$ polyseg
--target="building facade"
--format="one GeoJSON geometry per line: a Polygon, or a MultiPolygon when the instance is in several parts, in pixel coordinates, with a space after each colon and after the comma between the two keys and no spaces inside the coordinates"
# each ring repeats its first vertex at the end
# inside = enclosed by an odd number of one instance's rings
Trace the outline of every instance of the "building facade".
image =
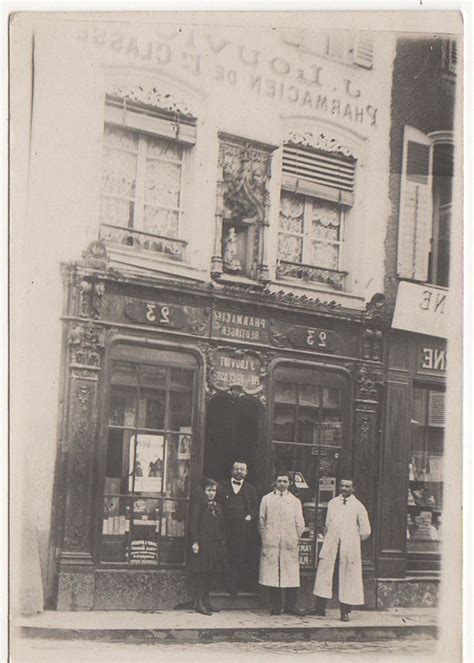
{"type": "MultiPolygon", "coordinates": [[[[22,507],[33,519],[40,560],[44,604],[61,610],[174,608],[189,599],[187,521],[191,494],[203,474],[224,479],[234,458],[245,459],[260,496],[269,490],[275,469],[290,470],[303,504],[306,529],[299,546],[304,600],[309,601],[327,504],[342,476],[353,475],[360,500],[367,506],[375,534],[362,546],[367,607],[398,601],[387,578],[404,578],[426,554],[406,543],[406,495],[419,474],[417,448],[395,444],[396,426],[407,426],[410,399],[429,416],[441,416],[440,391],[444,345],[390,324],[395,300],[399,318],[401,289],[394,291],[395,268],[389,246],[399,224],[395,200],[398,134],[402,122],[427,133],[453,127],[428,127],[398,113],[393,100],[404,47],[385,33],[168,25],[154,18],[146,23],[99,20],[39,21],[29,38],[32,59],[29,169],[25,225],[12,236],[15,250],[29,265],[28,277],[17,267],[28,315],[13,321],[27,348],[34,328],[35,347],[28,352],[29,379],[17,389],[18,402],[36,405],[23,411],[15,434],[26,441],[34,430],[39,444],[26,446],[25,475],[39,499],[22,507]]],[[[440,219],[438,241],[436,283],[446,286],[440,219]]],[[[431,429],[423,418],[423,434],[431,441],[431,429]]]]}
{"type": "Polygon", "coordinates": [[[459,173],[455,176],[461,162],[459,133],[455,134],[456,84],[459,44],[453,36],[426,38],[400,38],[397,43],[392,86],[391,175],[390,198],[393,211],[387,229],[385,290],[387,311],[392,326],[388,338],[386,402],[382,470],[385,479],[381,498],[382,518],[379,571],[393,579],[384,586],[382,601],[408,603],[423,596],[425,601],[435,602],[438,596],[441,565],[441,547],[443,539],[444,473],[443,468],[445,452],[455,453],[457,442],[453,436],[445,439],[446,415],[447,337],[455,338],[453,330],[458,320],[453,293],[449,292],[450,264],[461,224],[459,173]]]}

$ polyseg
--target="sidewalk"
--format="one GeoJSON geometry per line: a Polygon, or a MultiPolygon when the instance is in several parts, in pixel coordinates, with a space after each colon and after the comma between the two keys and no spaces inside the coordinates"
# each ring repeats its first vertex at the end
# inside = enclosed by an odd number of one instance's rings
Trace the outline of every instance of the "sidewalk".
{"type": "Polygon", "coordinates": [[[416,636],[435,638],[437,634],[437,610],[433,608],[398,608],[384,611],[359,611],[353,613],[351,621],[347,623],[339,621],[339,610],[330,610],[324,618],[311,616],[299,617],[284,615],[273,617],[262,611],[252,611],[226,610],[209,617],[190,611],[164,611],[150,612],[110,611],[68,612],[47,611],[37,616],[19,618],[13,621],[23,637],[57,639],[80,639],[104,641],[160,642],[164,643],[189,642],[247,641],[251,639],[287,641],[293,640],[340,641],[373,641],[416,636]]]}

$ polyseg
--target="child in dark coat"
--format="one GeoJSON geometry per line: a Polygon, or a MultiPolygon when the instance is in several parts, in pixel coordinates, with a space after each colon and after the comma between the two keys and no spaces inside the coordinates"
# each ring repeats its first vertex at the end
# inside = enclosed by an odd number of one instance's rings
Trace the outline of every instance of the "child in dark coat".
{"type": "Polygon", "coordinates": [[[190,568],[193,573],[194,587],[194,610],[200,614],[209,615],[218,610],[210,604],[209,596],[211,575],[226,573],[226,553],[223,514],[221,505],[216,501],[217,483],[212,479],[204,479],[201,483],[201,487],[198,495],[191,508],[190,527],[189,531],[192,550],[190,561],[190,568]]]}

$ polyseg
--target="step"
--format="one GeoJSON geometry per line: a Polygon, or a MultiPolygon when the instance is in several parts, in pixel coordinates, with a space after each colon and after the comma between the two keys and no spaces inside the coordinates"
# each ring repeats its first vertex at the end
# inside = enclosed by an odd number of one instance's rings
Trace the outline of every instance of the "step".
{"type": "Polygon", "coordinates": [[[248,641],[253,638],[275,641],[313,640],[320,641],[372,641],[399,638],[437,638],[437,609],[395,609],[387,611],[366,611],[354,612],[349,623],[339,621],[339,610],[329,610],[325,618],[308,617],[303,618],[286,615],[271,617],[267,611],[257,610],[252,611],[226,610],[211,617],[201,615],[191,611],[157,611],[153,613],[141,613],[128,611],[48,612],[32,617],[25,617],[14,620],[14,627],[18,629],[23,637],[53,639],[78,639],[103,641],[154,642],[193,642],[248,641]]]}

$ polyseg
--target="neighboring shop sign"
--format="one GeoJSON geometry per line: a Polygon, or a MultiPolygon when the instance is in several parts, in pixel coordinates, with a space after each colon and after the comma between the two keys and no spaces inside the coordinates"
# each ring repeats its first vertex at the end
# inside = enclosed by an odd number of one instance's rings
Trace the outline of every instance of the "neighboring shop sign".
{"type": "Polygon", "coordinates": [[[394,328],[432,336],[445,338],[447,334],[448,300],[448,293],[445,289],[429,285],[421,285],[402,281],[399,285],[392,327],[394,328]]]}
{"type": "Polygon", "coordinates": [[[431,346],[428,344],[423,344],[418,349],[418,354],[417,369],[421,372],[441,373],[445,373],[447,369],[447,350],[436,346],[431,346]]]}
{"type": "Polygon", "coordinates": [[[312,540],[307,541],[303,540],[299,540],[299,562],[301,567],[314,567],[313,544],[312,540]]]}
{"type": "Polygon", "coordinates": [[[211,352],[210,358],[209,375],[209,382],[216,389],[220,391],[227,391],[232,389],[239,388],[247,394],[254,394],[259,392],[262,388],[261,377],[262,379],[262,362],[257,353],[251,351],[235,350],[224,348],[217,348],[211,352]]]}

